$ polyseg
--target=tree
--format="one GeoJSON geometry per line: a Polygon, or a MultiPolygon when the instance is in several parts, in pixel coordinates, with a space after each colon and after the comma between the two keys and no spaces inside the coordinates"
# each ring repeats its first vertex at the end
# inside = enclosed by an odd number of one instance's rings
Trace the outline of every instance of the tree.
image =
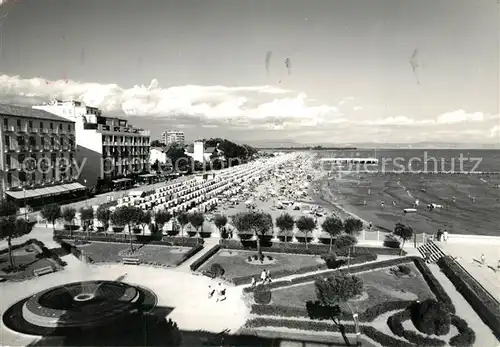
{"type": "Polygon", "coordinates": [[[82,207],[80,210],[81,219],[83,223],[83,226],[84,230],[87,230],[89,226],[91,221],[94,219],[94,212],[93,208],[86,208],[82,207]]]}
{"type": "Polygon", "coordinates": [[[344,222],[344,229],[346,233],[352,235],[356,235],[363,230],[363,223],[361,220],[354,218],[347,218],[344,222]]]}
{"type": "Polygon", "coordinates": [[[341,219],[335,216],[331,215],[326,218],[321,225],[322,228],[324,232],[328,233],[330,236],[330,252],[332,251],[333,239],[333,238],[338,236],[342,231],[344,228],[344,226],[341,219]]]}
{"type": "Polygon", "coordinates": [[[55,224],[57,220],[61,218],[62,215],[60,206],[56,204],[48,204],[43,207],[41,211],[41,216],[53,225],[53,229],[55,232],[55,224]]]}
{"type": "Polygon", "coordinates": [[[155,171],[155,172],[159,171],[160,165],[159,161],[157,158],[154,163],[151,165],[151,169],[155,171]]]}
{"type": "Polygon", "coordinates": [[[76,215],[76,209],[72,207],[64,207],[62,211],[62,217],[66,223],[67,222],[71,227],[70,231],[71,229],[72,231],[73,222],[76,215]]]}
{"type": "Polygon", "coordinates": [[[203,213],[199,212],[193,212],[189,214],[188,215],[188,220],[190,224],[194,227],[197,233],[200,232],[200,228],[202,229],[204,221],[205,220],[204,217],[203,213]]]}
{"type": "Polygon", "coordinates": [[[104,206],[105,205],[100,205],[97,210],[96,213],[96,217],[100,223],[102,223],[105,232],[108,230],[109,226],[109,222],[112,214],[108,207],[104,206]]]}
{"type": "Polygon", "coordinates": [[[421,332],[428,335],[445,335],[449,333],[451,320],[450,312],[444,303],[432,299],[428,299],[415,304],[411,307],[412,319],[415,327],[421,332]]]}
{"type": "Polygon", "coordinates": [[[252,232],[256,236],[257,240],[257,246],[258,254],[261,255],[261,240],[273,227],[273,221],[271,215],[263,212],[250,211],[248,212],[240,212],[233,216],[233,224],[239,232],[252,232]]]}
{"type": "Polygon", "coordinates": [[[312,232],[316,227],[316,222],[312,217],[306,216],[302,216],[296,221],[296,225],[299,230],[304,233],[305,237],[306,249],[308,248],[308,243],[307,241],[308,233],[312,232]]]}
{"type": "Polygon", "coordinates": [[[163,230],[164,225],[170,221],[171,217],[172,217],[168,211],[164,210],[161,210],[157,212],[156,213],[154,216],[155,223],[157,227],[160,231],[164,231],[163,230]]]}
{"type": "Polygon", "coordinates": [[[111,220],[113,224],[121,226],[127,226],[128,228],[130,243],[130,248],[132,252],[134,250],[133,246],[132,233],[133,227],[140,219],[140,214],[143,211],[139,208],[134,206],[119,206],[111,215],[111,220]]]}
{"type": "Polygon", "coordinates": [[[14,258],[12,254],[12,239],[14,239],[30,233],[34,225],[22,217],[22,219],[17,219],[17,214],[18,210],[17,206],[13,203],[6,200],[0,201],[0,240],[7,239],[9,261],[11,269],[15,268],[14,258]]]}
{"type": "Polygon", "coordinates": [[[406,241],[411,239],[413,236],[413,230],[411,226],[398,222],[395,226],[393,234],[401,238],[402,242],[400,252],[400,254],[402,254],[403,248],[406,241]]]}
{"type": "Polygon", "coordinates": [[[227,239],[229,235],[225,228],[225,227],[227,224],[228,220],[226,216],[224,215],[216,215],[214,221],[215,226],[217,227],[220,233],[222,239],[227,239]]]}
{"type": "Polygon", "coordinates": [[[292,233],[294,228],[295,222],[293,218],[290,214],[286,213],[283,214],[276,218],[276,226],[279,228],[280,232],[284,234],[285,240],[285,244],[287,241],[288,233],[292,233]]]}
{"type": "Polygon", "coordinates": [[[335,244],[336,248],[341,249],[346,248],[350,248],[356,245],[357,243],[357,238],[349,234],[340,234],[335,241],[335,244]]]}
{"type": "Polygon", "coordinates": [[[180,226],[181,230],[181,234],[182,240],[184,237],[184,228],[189,222],[188,216],[185,212],[181,212],[176,216],[176,220],[180,226]]]}
{"type": "Polygon", "coordinates": [[[162,143],[158,140],[154,140],[152,141],[151,142],[150,147],[164,147],[164,144],[162,143]]]}
{"type": "Polygon", "coordinates": [[[317,297],[320,304],[327,308],[329,308],[332,313],[331,318],[336,324],[340,326],[340,330],[346,342],[346,345],[349,345],[347,337],[345,334],[345,328],[340,323],[338,316],[341,312],[340,307],[340,303],[347,303],[348,306],[353,316],[356,328],[356,332],[359,332],[358,320],[354,318],[355,313],[347,302],[350,299],[361,294],[363,291],[363,282],[358,276],[341,274],[332,277],[315,280],[315,288],[317,297]]]}

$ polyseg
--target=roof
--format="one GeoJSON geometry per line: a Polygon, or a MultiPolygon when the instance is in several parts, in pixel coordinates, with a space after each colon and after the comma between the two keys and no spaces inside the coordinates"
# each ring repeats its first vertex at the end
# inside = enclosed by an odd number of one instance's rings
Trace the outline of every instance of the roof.
{"type": "Polygon", "coordinates": [[[215,151],[216,147],[208,147],[205,149],[205,153],[213,153],[215,151]]]}
{"type": "Polygon", "coordinates": [[[160,151],[164,153],[168,152],[167,151],[166,148],[160,147],[151,147],[150,149],[151,151],[154,150],[160,151]]]}
{"type": "Polygon", "coordinates": [[[190,144],[185,148],[186,152],[190,153],[194,153],[194,145],[192,144],[190,144]]]}
{"type": "Polygon", "coordinates": [[[48,187],[33,189],[27,189],[24,191],[6,191],[5,193],[10,196],[16,199],[22,199],[37,198],[43,196],[58,195],[66,193],[73,191],[83,190],[87,188],[79,183],[69,183],[71,184],[59,185],[48,187]]]}
{"type": "Polygon", "coordinates": [[[44,119],[51,120],[61,122],[74,123],[74,121],[64,118],[43,110],[35,109],[30,107],[14,106],[15,105],[0,104],[0,115],[4,115],[28,118],[44,119]]]}

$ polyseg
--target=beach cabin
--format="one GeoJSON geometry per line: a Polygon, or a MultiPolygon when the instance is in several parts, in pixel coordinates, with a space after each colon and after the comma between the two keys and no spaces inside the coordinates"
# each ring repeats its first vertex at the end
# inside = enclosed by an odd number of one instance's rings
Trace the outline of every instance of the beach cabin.
{"type": "Polygon", "coordinates": [[[416,213],[417,211],[417,209],[413,208],[407,208],[402,211],[406,214],[409,213],[416,213]]]}
{"type": "Polygon", "coordinates": [[[130,191],[128,195],[130,198],[134,199],[139,198],[143,198],[145,195],[144,191],[130,191]]]}

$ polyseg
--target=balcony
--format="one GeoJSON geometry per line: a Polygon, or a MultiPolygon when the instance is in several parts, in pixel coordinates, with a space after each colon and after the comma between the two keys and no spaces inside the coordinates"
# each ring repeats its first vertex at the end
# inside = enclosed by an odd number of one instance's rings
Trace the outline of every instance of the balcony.
{"type": "Polygon", "coordinates": [[[39,131],[39,129],[37,128],[29,128],[29,132],[32,133],[38,133],[39,131]]]}
{"type": "Polygon", "coordinates": [[[49,133],[49,129],[43,128],[45,129],[40,129],[40,132],[44,134],[48,134],[49,133]]]}
{"type": "Polygon", "coordinates": [[[8,126],[4,125],[3,128],[4,131],[7,132],[13,132],[15,131],[15,127],[13,126],[8,126]]]}
{"type": "Polygon", "coordinates": [[[68,151],[69,150],[69,146],[64,145],[63,147],[62,145],[62,150],[64,151],[68,151]]]}

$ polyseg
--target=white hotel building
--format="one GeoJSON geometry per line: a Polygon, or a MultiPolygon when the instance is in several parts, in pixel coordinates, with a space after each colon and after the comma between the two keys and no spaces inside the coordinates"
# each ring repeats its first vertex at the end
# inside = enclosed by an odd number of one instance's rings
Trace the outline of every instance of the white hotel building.
{"type": "Polygon", "coordinates": [[[167,130],[169,131],[164,131],[162,134],[162,141],[165,145],[169,145],[177,143],[183,145],[185,141],[185,135],[183,131],[167,130]]]}
{"type": "Polygon", "coordinates": [[[144,174],[149,172],[150,166],[149,160],[150,152],[150,131],[136,128],[129,124],[127,120],[102,116],[101,111],[94,107],[90,107],[78,101],[67,101],[53,100],[51,103],[32,107],[75,121],[77,151],[76,156],[77,162],[81,167],[80,182],[85,184],[90,188],[104,185],[108,186],[110,181],[120,185],[127,180],[127,176],[134,174],[144,174]]]}

